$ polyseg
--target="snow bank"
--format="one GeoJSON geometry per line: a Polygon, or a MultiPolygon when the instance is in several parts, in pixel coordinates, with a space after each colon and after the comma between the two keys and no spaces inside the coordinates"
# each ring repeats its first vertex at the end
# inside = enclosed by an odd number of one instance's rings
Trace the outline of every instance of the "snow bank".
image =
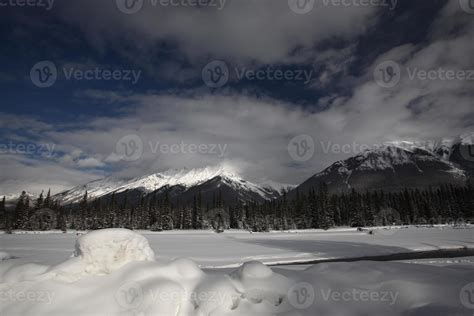
{"type": "Polygon", "coordinates": [[[115,315],[130,314],[153,315],[225,315],[233,312],[239,315],[256,315],[266,311],[278,312],[290,283],[286,277],[276,274],[269,268],[258,262],[248,262],[230,276],[222,275],[207,275],[190,259],[178,259],[166,264],[156,262],[154,253],[143,236],[126,229],[107,229],[91,232],[77,239],[73,256],[59,265],[49,266],[35,264],[9,265],[0,266],[0,293],[9,293],[8,297],[0,307],[0,314],[11,315],[46,315],[67,313],[74,315],[115,315]],[[18,304],[19,297],[40,296],[42,297],[18,304]]]}
{"type": "Polygon", "coordinates": [[[294,307],[302,311],[302,315],[316,315],[320,316],[345,315],[424,316],[457,316],[472,315],[474,306],[469,306],[470,297],[464,289],[474,290],[474,285],[472,277],[474,273],[474,267],[470,265],[462,266],[437,267],[425,265],[390,262],[380,262],[360,261],[362,262],[321,264],[313,266],[303,271],[288,272],[296,282],[295,291],[290,290],[290,299],[294,307]]]}
{"type": "Polygon", "coordinates": [[[214,272],[206,274],[192,260],[178,259],[166,264],[156,262],[146,239],[140,235],[126,229],[112,229],[91,232],[78,238],[73,256],[57,266],[48,266],[31,263],[16,266],[13,259],[0,262],[0,315],[11,315],[194,315],[198,316],[223,315],[312,315],[433,315],[440,311],[443,316],[472,314],[460,298],[461,290],[472,277],[474,270],[472,266],[441,268],[413,264],[361,262],[353,263],[320,264],[301,271],[272,269],[256,261],[247,262],[228,275],[214,272]]]}
{"type": "Polygon", "coordinates": [[[155,256],[153,251],[150,247],[146,238],[138,234],[126,229],[105,229],[91,232],[78,238],[76,242],[74,256],[80,257],[84,264],[86,271],[92,274],[108,274],[118,269],[129,262],[138,261],[153,261],[155,256]]]}

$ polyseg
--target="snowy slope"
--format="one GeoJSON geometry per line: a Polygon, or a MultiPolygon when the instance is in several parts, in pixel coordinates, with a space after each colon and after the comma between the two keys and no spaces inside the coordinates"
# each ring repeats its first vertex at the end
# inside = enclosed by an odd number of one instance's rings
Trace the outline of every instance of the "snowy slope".
{"type": "Polygon", "coordinates": [[[269,199],[277,197],[283,188],[287,188],[290,186],[283,184],[279,184],[275,182],[268,182],[263,185],[256,184],[243,179],[234,172],[228,168],[222,167],[204,167],[206,168],[186,169],[179,170],[173,169],[162,172],[135,178],[130,180],[121,180],[110,177],[90,182],[85,184],[60,193],[55,196],[63,204],[79,202],[87,189],[89,199],[93,199],[115,193],[121,193],[132,190],[138,190],[144,193],[150,193],[162,189],[177,186],[183,187],[187,190],[204,184],[214,179],[218,179],[233,189],[244,192],[250,192],[259,196],[264,199],[269,199]]]}
{"type": "Polygon", "coordinates": [[[107,177],[107,178],[95,180],[83,185],[77,186],[68,190],[61,192],[53,197],[58,200],[63,204],[76,203],[80,201],[83,197],[86,191],[88,192],[88,198],[91,199],[97,198],[102,196],[113,192],[125,183],[125,181],[111,177],[107,177]]]}
{"type": "Polygon", "coordinates": [[[298,185],[289,184],[285,183],[281,183],[269,180],[268,181],[260,182],[259,184],[261,187],[269,189],[280,193],[287,192],[295,188],[298,185]]]}
{"type": "Polygon", "coordinates": [[[392,142],[358,154],[348,159],[337,162],[321,172],[316,174],[298,187],[299,192],[306,192],[312,188],[317,187],[324,181],[332,192],[344,192],[354,188],[360,190],[370,190],[381,189],[395,191],[408,187],[415,188],[420,188],[447,183],[458,185],[464,185],[469,176],[469,171],[464,164],[454,161],[453,156],[460,141],[446,141],[423,145],[407,142],[392,142]]]}

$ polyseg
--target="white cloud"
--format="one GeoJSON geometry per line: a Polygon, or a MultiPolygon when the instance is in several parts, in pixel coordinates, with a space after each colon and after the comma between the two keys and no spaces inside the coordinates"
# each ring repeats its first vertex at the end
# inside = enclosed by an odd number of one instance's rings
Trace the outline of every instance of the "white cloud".
{"type": "Polygon", "coordinates": [[[102,177],[103,173],[90,173],[64,167],[52,161],[39,160],[26,158],[20,155],[0,155],[0,164],[2,167],[2,171],[0,174],[0,196],[14,194],[18,194],[25,190],[33,194],[38,194],[42,191],[50,188],[53,193],[56,193],[80,184],[102,177]]]}
{"type": "Polygon", "coordinates": [[[90,157],[88,158],[80,159],[77,161],[77,165],[82,168],[97,168],[105,166],[105,164],[97,159],[92,157],[90,157]]]}
{"type": "MultiPolygon", "coordinates": [[[[197,167],[226,163],[239,170],[250,181],[273,180],[290,183],[299,183],[336,160],[345,158],[352,153],[325,152],[324,147],[333,144],[373,144],[394,140],[430,140],[472,131],[474,117],[472,113],[472,81],[410,80],[405,72],[397,86],[389,89],[378,86],[373,79],[373,70],[382,61],[395,59],[403,68],[435,69],[441,67],[452,69],[473,69],[474,33],[474,19],[461,11],[454,1],[448,3],[434,22],[427,43],[402,45],[391,49],[379,56],[360,78],[347,78],[347,85],[352,88],[351,96],[332,94],[321,98],[305,108],[271,98],[257,97],[221,90],[219,95],[201,91],[188,91],[182,94],[164,93],[137,94],[91,90],[75,96],[112,104],[131,104],[127,111],[121,110],[61,129],[31,117],[1,114],[0,120],[12,137],[22,138],[19,131],[30,125],[32,133],[41,132],[41,141],[55,144],[59,156],[48,161],[3,156],[2,161],[1,189],[38,191],[48,185],[57,189],[74,185],[98,176],[80,169],[104,167],[126,178],[174,168],[197,167]],[[316,154],[309,162],[298,165],[287,153],[288,141],[299,134],[312,135],[316,144],[316,154]],[[116,151],[118,140],[131,134],[138,135],[143,143],[143,154],[138,160],[122,161],[116,151]],[[226,145],[225,154],[179,152],[171,153],[161,146],[186,145],[226,145]]],[[[71,3],[59,10],[62,17],[80,25],[97,46],[105,49],[109,42],[130,35],[145,52],[159,39],[173,39],[191,61],[211,54],[229,56],[239,61],[255,60],[261,63],[309,60],[313,64],[324,63],[328,65],[320,83],[330,84],[335,76],[344,73],[353,52],[351,48],[327,52],[316,58],[312,55],[313,45],[329,36],[351,36],[361,33],[370,23],[374,9],[353,9],[328,8],[306,16],[295,16],[286,5],[236,1],[222,12],[204,10],[194,13],[191,21],[188,9],[145,10],[135,16],[126,16],[91,2],[71,3]],[[291,53],[297,46],[301,51],[297,58],[291,53]]],[[[179,71],[179,65],[168,65],[167,72],[179,71]]],[[[177,81],[187,80],[186,75],[177,81]]]]}

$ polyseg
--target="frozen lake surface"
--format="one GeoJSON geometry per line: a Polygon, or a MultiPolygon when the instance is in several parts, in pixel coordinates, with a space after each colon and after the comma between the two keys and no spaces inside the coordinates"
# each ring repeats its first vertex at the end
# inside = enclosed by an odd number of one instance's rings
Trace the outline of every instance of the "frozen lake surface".
{"type": "MultiPolygon", "coordinates": [[[[462,228],[443,227],[425,228],[411,228],[396,229],[376,229],[373,235],[352,228],[323,231],[318,230],[262,233],[250,233],[246,231],[229,231],[219,234],[209,231],[174,231],[154,233],[147,231],[138,231],[146,237],[155,253],[158,261],[168,262],[177,258],[190,258],[202,268],[221,268],[236,267],[247,261],[256,260],[269,264],[308,262],[318,260],[390,255],[415,251],[429,251],[443,249],[455,249],[474,248],[474,227],[462,228]]],[[[0,250],[8,253],[20,262],[31,262],[50,265],[60,263],[71,255],[71,248],[77,238],[76,233],[43,232],[8,235],[0,235],[0,250]]]]}

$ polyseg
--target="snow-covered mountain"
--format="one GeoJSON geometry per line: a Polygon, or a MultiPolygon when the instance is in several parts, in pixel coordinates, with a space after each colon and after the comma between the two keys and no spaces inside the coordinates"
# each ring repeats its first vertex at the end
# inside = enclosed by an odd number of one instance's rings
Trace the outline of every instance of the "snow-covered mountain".
{"type": "Polygon", "coordinates": [[[277,192],[281,192],[279,193],[282,194],[285,192],[288,192],[297,187],[297,185],[276,182],[271,180],[266,180],[268,181],[265,181],[258,183],[261,187],[266,188],[277,192]]]}
{"type": "MultiPolygon", "coordinates": [[[[0,194],[0,199],[4,199],[2,198],[5,197],[7,207],[10,207],[15,206],[20,196],[20,194],[0,194]]],[[[26,190],[26,195],[27,195],[30,201],[30,205],[33,205],[34,201],[38,198],[38,196],[34,194],[27,191],[26,190]]]]}
{"type": "MultiPolygon", "coordinates": [[[[348,159],[339,161],[335,163],[321,172],[316,174],[297,187],[298,192],[307,192],[312,188],[317,188],[323,182],[327,184],[331,192],[347,192],[353,188],[360,191],[382,189],[388,191],[396,191],[406,188],[418,188],[435,187],[442,184],[465,185],[467,180],[473,178],[474,164],[474,153],[471,153],[474,138],[472,133],[455,138],[442,140],[438,142],[420,144],[416,143],[403,141],[387,143],[371,150],[367,150],[348,159]]],[[[290,197],[296,193],[296,189],[290,192],[290,197]]]]}
{"type": "Polygon", "coordinates": [[[171,170],[126,180],[110,177],[90,182],[60,193],[55,196],[63,204],[76,203],[80,201],[87,189],[89,200],[101,197],[107,198],[114,194],[120,198],[127,196],[129,202],[135,203],[144,195],[154,195],[158,197],[166,193],[169,197],[184,203],[190,203],[197,194],[202,194],[203,200],[213,200],[219,191],[226,203],[242,201],[255,201],[260,202],[280,197],[284,192],[288,192],[288,197],[292,197],[296,191],[305,192],[312,188],[316,188],[324,181],[332,192],[346,192],[353,188],[364,191],[382,189],[389,191],[397,191],[406,187],[417,188],[435,187],[441,184],[450,183],[456,185],[464,185],[468,179],[474,179],[474,154],[473,150],[474,132],[457,137],[449,138],[434,142],[417,143],[405,141],[390,142],[371,150],[367,150],[348,159],[339,161],[297,186],[269,181],[255,183],[244,180],[229,167],[210,167],[194,169],[171,170]]]}
{"type": "Polygon", "coordinates": [[[207,167],[188,170],[188,169],[177,170],[173,169],[161,173],[157,173],[128,180],[123,180],[110,177],[93,181],[83,185],[77,186],[69,190],[60,193],[55,196],[62,204],[76,203],[80,201],[87,190],[88,194],[88,198],[92,200],[101,197],[107,197],[114,193],[115,195],[134,194],[135,198],[144,194],[160,194],[166,192],[171,193],[171,198],[181,194],[185,196],[199,192],[207,193],[223,189],[228,192],[233,191],[232,197],[243,200],[267,200],[278,197],[285,190],[289,190],[293,186],[286,184],[282,184],[275,182],[267,182],[260,184],[256,184],[245,180],[228,168],[222,167],[207,167]]]}

